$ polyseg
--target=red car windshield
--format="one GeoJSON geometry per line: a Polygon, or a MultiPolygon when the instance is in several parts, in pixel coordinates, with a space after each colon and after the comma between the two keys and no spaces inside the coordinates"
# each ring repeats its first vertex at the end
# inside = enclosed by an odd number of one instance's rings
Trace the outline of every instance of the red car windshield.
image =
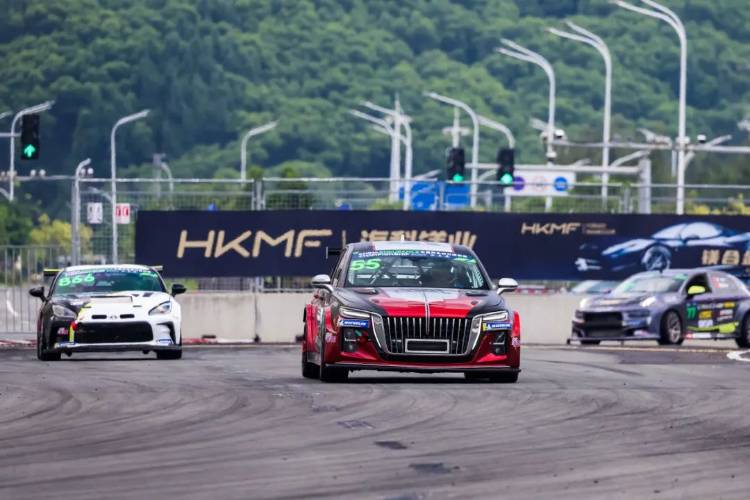
{"type": "Polygon", "coordinates": [[[466,289],[489,289],[488,284],[474,256],[460,253],[419,250],[381,250],[377,251],[354,252],[350,258],[346,280],[346,287],[420,287],[466,289]]]}

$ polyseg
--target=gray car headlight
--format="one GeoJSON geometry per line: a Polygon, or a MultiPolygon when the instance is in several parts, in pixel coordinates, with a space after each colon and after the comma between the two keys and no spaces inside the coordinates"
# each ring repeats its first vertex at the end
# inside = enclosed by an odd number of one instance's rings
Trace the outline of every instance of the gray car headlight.
{"type": "Polygon", "coordinates": [[[366,312],[352,309],[344,307],[339,308],[339,315],[345,318],[366,319],[370,319],[370,314],[366,312]]]}
{"type": "Polygon", "coordinates": [[[155,307],[149,311],[149,315],[167,314],[171,312],[172,308],[172,305],[170,301],[167,301],[155,307]]]}
{"type": "Polygon", "coordinates": [[[508,311],[499,311],[492,313],[486,314],[481,318],[485,321],[508,321],[508,311]]]}
{"type": "Polygon", "coordinates": [[[76,318],[76,313],[70,309],[67,308],[61,305],[56,304],[52,306],[52,311],[54,316],[60,318],[76,318]]]}

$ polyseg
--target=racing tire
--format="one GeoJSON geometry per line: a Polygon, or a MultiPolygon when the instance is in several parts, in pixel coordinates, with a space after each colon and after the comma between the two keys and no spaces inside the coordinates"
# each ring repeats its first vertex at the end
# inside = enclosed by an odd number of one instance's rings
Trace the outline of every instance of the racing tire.
{"type": "Polygon", "coordinates": [[[36,347],[37,359],[41,361],[59,361],[61,358],[61,352],[55,352],[51,353],[46,350],[46,345],[43,339],[43,335],[37,335],[37,345],[36,347]]]}
{"type": "Polygon", "coordinates": [[[641,259],[641,264],[644,271],[657,271],[669,269],[671,265],[671,254],[668,249],[662,246],[653,246],[646,250],[641,259]]]}
{"type": "Polygon", "coordinates": [[[658,340],[658,345],[680,345],[684,340],[684,330],[682,321],[678,313],[673,310],[668,310],[662,317],[660,329],[660,336],[658,340]]]}
{"type": "Polygon", "coordinates": [[[518,381],[519,373],[517,372],[504,373],[482,372],[465,372],[464,375],[467,381],[477,381],[486,380],[492,383],[515,383],[518,381]]]}
{"type": "Polygon", "coordinates": [[[310,379],[319,379],[319,372],[318,367],[314,364],[307,361],[307,354],[304,350],[302,353],[302,360],[301,364],[302,370],[302,377],[310,379]]]}
{"type": "Polygon", "coordinates": [[[340,368],[326,366],[325,359],[324,335],[318,335],[320,340],[319,345],[320,361],[318,377],[322,382],[329,383],[338,383],[348,381],[349,370],[340,368]]]}
{"type": "Polygon", "coordinates": [[[741,327],[738,336],[735,340],[738,346],[744,348],[750,347],[750,313],[745,315],[745,316],[741,324],[741,327]]]}
{"type": "Polygon", "coordinates": [[[156,351],[156,355],[158,360],[178,360],[182,358],[182,349],[177,350],[161,351],[156,351]]]}
{"type": "Polygon", "coordinates": [[[598,345],[602,342],[600,340],[582,339],[579,341],[581,345],[598,345]]]}

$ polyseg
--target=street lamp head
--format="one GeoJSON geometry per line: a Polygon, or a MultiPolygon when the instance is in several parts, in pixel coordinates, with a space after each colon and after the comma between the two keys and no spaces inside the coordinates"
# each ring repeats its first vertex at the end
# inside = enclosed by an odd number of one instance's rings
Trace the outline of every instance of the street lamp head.
{"type": "Polygon", "coordinates": [[[46,175],[46,170],[42,169],[41,168],[38,172],[39,176],[41,177],[45,177],[46,175]]]}
{"type": "Polygon", "coordinates": [[[93,177],[94,173],[94,169],[92,167],[88,167],[86,170],[86,175],[90,177],[93,177]]]}

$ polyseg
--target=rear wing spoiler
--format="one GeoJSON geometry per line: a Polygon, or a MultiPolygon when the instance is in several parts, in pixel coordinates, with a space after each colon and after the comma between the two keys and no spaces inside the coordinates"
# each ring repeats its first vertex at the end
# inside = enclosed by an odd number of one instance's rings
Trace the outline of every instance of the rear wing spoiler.
{"type": "Polygon", "coordinates": [[[156,266],[149,266],[149,268],[157,272],[162,273],[164,268],[164,266],[163,265],[160,265],[156,266]]]}
{"type": "Polygon", "coordinates": [[[43,271],[43,276],[46,278],[54,277],[61,272],[61,269],[49,268],[45,268],[43,271]]]}

